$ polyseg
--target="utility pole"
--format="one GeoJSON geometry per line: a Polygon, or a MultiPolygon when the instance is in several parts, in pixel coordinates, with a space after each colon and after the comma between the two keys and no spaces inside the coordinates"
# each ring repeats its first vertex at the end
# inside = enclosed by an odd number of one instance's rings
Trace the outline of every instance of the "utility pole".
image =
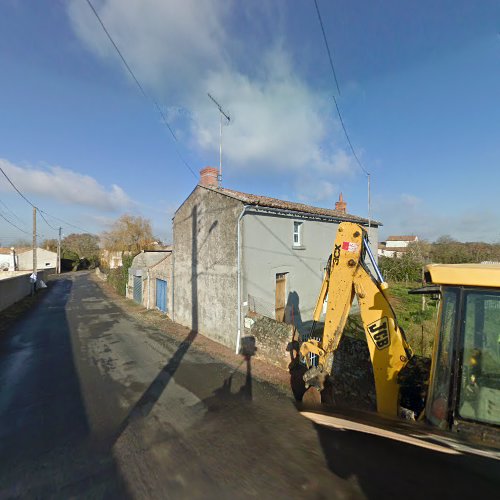
{"type": "Polygon", "coordinates": [[[57,257],[57,274],[60,274],[61,272],[61,232],[62,228],[60,226],[59,229],[58,234],[59,234],[58,238],[57,257]]]}
{"type": "Polygon", "coordinates": [[[31,279],[33,283],[32,291],[32,295],[34,295],[36,286],[37,264],[37,246],[36,223],[36,207],[33,207],[33,237],[32,241],[33,263],[33,273],[31,279]]]}
{"type": "Polygon", "coordinates": [[[229,124],[230,120],[230,116],[224,111],[219,103],[212,97],[210,93],[208,93],[208,97],[212,100],[219,110],[220,114],[220,144],[219,151],[220,155],[219,176],[219,187],[220,187],[222,180],[222,132],[223,118],[224,116],[229,124]]]}

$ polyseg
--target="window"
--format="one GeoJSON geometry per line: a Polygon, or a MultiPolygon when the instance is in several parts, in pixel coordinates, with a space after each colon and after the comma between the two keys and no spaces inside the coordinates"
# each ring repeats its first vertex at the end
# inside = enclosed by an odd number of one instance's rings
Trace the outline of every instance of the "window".
{"type": "Polygon", "coordinates": [[[442,428],[446,428],[449,416],[448,412],[450,391],[451,375],[451,371],[453,356],[453,345],[458,297],[457,291],[453,289],[449,289],[444,291],[442,298],[439,342],[437,346],[435,357],[433,361],[434,381],[429,400],[431,402],[427,416],[433,424],[442,428]]]}
{"type": "Polygon", "coordinates": [[[468,292],[465,299],[463,369],[460,383],[459,412],[462,417],[473,420],[500,425],[500,336],[499,332],[500,318],[500,294],[485,292],[468,292]]]}
{"type": "Polygon", "coordinates": [[[303,222],[300,222],[294,221],[293,226],[293,246],[296,247],[302,247],[303,243],[303,222]]]}

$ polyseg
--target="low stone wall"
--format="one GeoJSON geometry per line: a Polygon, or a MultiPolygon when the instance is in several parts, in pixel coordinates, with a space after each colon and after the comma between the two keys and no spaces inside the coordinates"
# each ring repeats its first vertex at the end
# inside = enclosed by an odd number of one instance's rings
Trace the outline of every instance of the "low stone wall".
{"type": "MultiPolygon", "coordinates": [[[[329,380],[329,386],[325,395],[333,404],[355,408],[372,410],[376,408],[375,390],[372,365],[370,361],[368,348],[366,341],[350,337],[344,335],[335,354],[332,374],[329,380]]],[[[293,326],[250,312],[245,319],[245,335],[255,337],[256,357],[265,360],[290,371],[291,388],[296,398],[300,400],[305,389],[302,378],[306,368],[294,358],[296,353],[290,352],[294,331],[293,326]]],[[[299,347],[297,342],[294,347],[299,347]]]]}
{"type": "Polygon", "coordinates": [[[105,272],[104,274],[98,267],[95,270],[95,271],[97,278],[103,281],[107,281],[108,276],[105,272]]]}
{"type": "Polygon", "coordinates": [[[293,326],[285,323],[278,322],[265,316],[262,316],[256,313],[249,312],[245,319],[244,335],[254,337],[257,350],[255,356],[256,357],[272,363],[282,368],[287,369],[291,360],[289,352],[287,352],[287,346],[293,339],[293,326]]]}
{"type": "MultiPolygon", "coordinates": [[[[0,311],[8,307],[31,294],[32,285],[30,281],[31,272],[27,271],[17,271],[13,272],[9,272],[7,277],[4,273],[0,274],[0,311]]],[[[37,276],[39,280],[46,281],[46,275],[45,271],[38,271],[37,276]]]]}

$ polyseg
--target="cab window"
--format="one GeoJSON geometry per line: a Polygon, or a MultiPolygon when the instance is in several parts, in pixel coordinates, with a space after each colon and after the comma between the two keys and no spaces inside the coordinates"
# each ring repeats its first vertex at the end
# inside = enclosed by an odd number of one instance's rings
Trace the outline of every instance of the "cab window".
{"type": "Polygon", "coordinates": [[[468,292],[465,296],[463,366],[460,384],[459,405],[459,413],[462,418],[493,424],[500,424],[500,293],[468,292]]]}
{"type": "Polygon", "coordinates": [[[448,424],[450,388],[453,354],[453,344],[456,319],[458,291],[451,289],[443,291],[441,302],[441,312],[440,321],[439,338],[434,359],[433,374],[433,385],[430,396],[430,404],[426,415],[433,424],[442,428],[446,428],[448,424]]]}

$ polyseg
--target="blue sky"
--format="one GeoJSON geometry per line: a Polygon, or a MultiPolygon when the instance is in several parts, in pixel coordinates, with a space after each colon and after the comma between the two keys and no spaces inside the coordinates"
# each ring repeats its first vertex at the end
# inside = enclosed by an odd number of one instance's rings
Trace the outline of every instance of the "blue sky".
{"type": "MultiPolygon", "coordinates": [[[[94,5],[148,94],[158,100],[180,142],[174,143],[151,102],[145,100],[126,71],[85,0],[1,0],[0,7],[0,165],[28,197],[48,213],[99,234],[122,213],[140,214],[152,220],[155,234],[169,242],[173,210],[190,194],[197,180],[179,158],[176,148],[196,173],[205,165],[218,165],[218,112],[206,95],[212,93],[231,114],[231,124],[224,128],[224,187],[332,208],[341,190],[352,214],[367,216],[366,178],[351,155],[337,117],[331,95],[336,92],[313,1],[94,0],[94,5]]],[[[372,173],[372,216],[384,223],[380,236],[412,233],[432,240],[445,233],[464,241],[500,241],[498,186],[500,182],[500,3],[496,1],[318,1],[335,64],[342,95],[337,96],[352,141],[365,168],[372,173]]],[[[0,213],[30,233],[31,208],[0,178],[0,213]]],[[[0,245],[28,236],[0,219],[0,245]]],[[[39,234],[53,238],[55,231],[39,221],[39,234]]],[[[65,235],[75,229],[62,223],[65,235]]]]}

